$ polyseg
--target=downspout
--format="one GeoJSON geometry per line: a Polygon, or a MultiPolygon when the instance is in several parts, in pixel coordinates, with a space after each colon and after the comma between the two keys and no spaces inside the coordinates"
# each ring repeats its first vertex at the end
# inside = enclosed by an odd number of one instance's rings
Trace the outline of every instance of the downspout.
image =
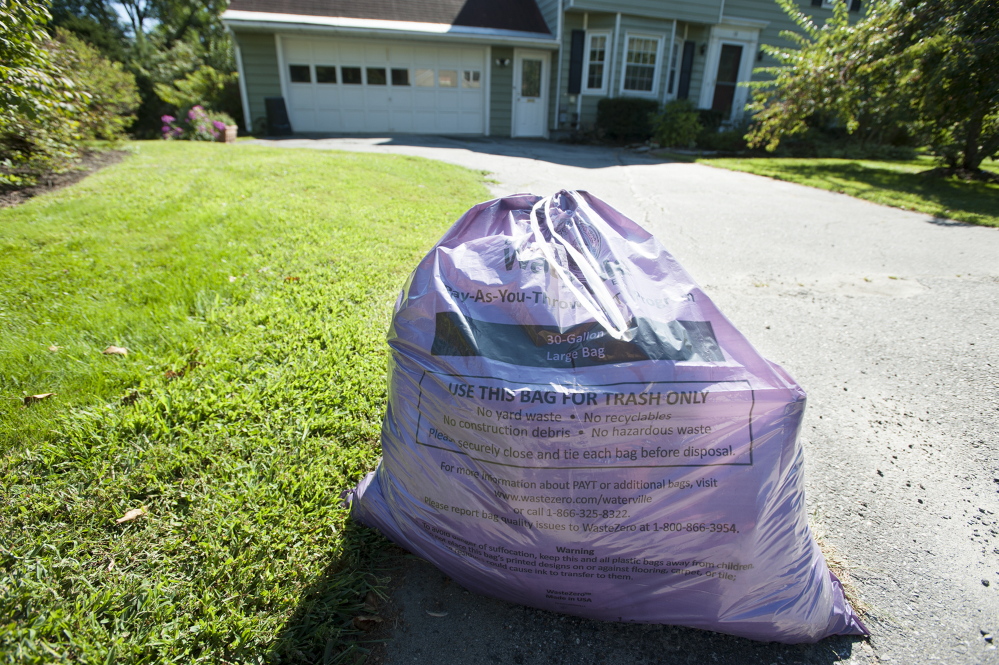
{"type": "Polygon", "coordinates": [[[725,0],[721,0],[720,5],[718,22],[719,24],[723,23],[724,10],[725,4],[725,0]]]}
{"type": "Polygon", "coordinates": [[[285,66],[282,41],[280,33],[274,34],[279,70],[279,81],[281,94],[284,99],[286,104],[290,106],[290,100],[288,96],[288,88],[286,80],[285,66]]]}
{"type": "Polygon", "coordinates": [[[253,133],[251,111],[249,105],[246,81],[241,53],[241,49],[235,35],[227,25],[225,28],[233,43],[235,51],[235,56],[237,68],[239,89],[244,118],[244,129],[247,134],[253,133]]]}
{"type": "Polygon", "coordinates": [[[563,0],[558,1],[557,33],[556,37],[559,49],[558,53],[557,64],[558,69],[556,79],[556,87],[554,117],[554,130],[560,130],[560,123],[561,89],[564,50],[563,35],[563,9],[562,4],[563,0]]]}
{"type": "Polygon", "coordinates": [[[617,12],[615,18],[614,39],[613,48],[611,52],[611,65],[609,69],[608,92],[608,97],[614,97],[614,81],[613,76],[616,69],[616,57],[618,49],[621,18],[621,13],[617,12]]]}

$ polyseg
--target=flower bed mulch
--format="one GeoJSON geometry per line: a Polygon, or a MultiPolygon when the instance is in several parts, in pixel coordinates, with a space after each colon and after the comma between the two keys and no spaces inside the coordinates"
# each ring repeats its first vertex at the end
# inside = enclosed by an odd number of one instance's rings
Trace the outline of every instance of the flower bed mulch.
{"type": "Polygon", "coordinates": [[[106,151],[89,151],[84,154],[79,162],[67,172],[43,175],[35,185],[21,187],[13,187],[0,185],[0,208],[16,206],[35,196],[49,192],[76,183],[91,174],[105,167],[120,162],[129,152],[121,150],[110,150],[106,151]]]}

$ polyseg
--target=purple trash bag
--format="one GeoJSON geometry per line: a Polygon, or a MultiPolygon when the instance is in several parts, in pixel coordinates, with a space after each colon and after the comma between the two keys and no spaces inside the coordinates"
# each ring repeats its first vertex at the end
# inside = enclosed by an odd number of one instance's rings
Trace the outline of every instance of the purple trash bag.
{"type": "Polygon", "coordinates": [[[563,191],[549,198],[518,194],[476,205],[457,221],[414,271],[398,300],[390,332],[389,402],[382,430],[383,460],[350,494],[351,516],[435,565],[467,589],[512,602],[593,619],[685,625],[765,641],[814,642],[830,635],[867,635],[809,531],[804,505],[803,454],[798,439],[806,394],[782,368],[762,358],[667,251],[640,226],[589,193],[563,191]]]}

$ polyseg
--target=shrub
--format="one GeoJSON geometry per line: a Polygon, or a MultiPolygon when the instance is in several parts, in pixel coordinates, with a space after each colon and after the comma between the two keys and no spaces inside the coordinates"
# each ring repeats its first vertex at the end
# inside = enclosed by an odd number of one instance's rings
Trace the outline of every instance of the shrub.
{"type": "Polygon", "coordinates": [[[632,141],[645,141],[652,137],[653,130],[651,116],[658,111],[658,103],[652,100],[624,97],[618,98],[603,98],[598,102],[596,124],[597,128],[603,131],[607,137],[615,140],[632,141]]]}
{"type": "Polygon", "coordinates": [[[94,48],[60,27],[56,32],[54,50],[78,88],[88,96],[86,103],[78,105],[76,116],[79,132],[83,139],[99,139],[117,141],[125,138],[125,130],[135,119],[134,113],[140,102],[134,75],[124,69],[120,63],[112,62],[105,58],[94,48]]]}
{"type": "Polygon", "coordinates": [[[170,84],[158,83],[154,85],[155,93],[161,100],[177,109],[192,108],[196,105],[201,105],[214,111],[224,112],[231,116],[240,116],[241,106],[238,85],[238,74],[219,71],[207,65],[203,65],[194,71],[189,73],[183,78],[176,79],[170,84]]]}
{"type": "Polygon", "coordinates": [[[697,110],[689,100],[680,99],[669,102],[665,105],[660,113],[653,118],[653,136],[655,141],[664,147],[683,148],[693,147],[699,135],[702,131],[702,127],[697,110]]]}
{"type": "Polygon", "coordinates": [[[162,116],[162,139],[169,140],[215,141],[224,135],[226,126],[236,124],[234,120],[226,113],[206,111],[201,105],[195,105],[179,119],[169,115],[162,116]]]}
{"type": "Polygon", "coordinates": [[[77,156],[78,123],[75,118],[79,105],[86,102],[86,95],[79,91],[49,52],[50,42],[44,29],[50,18],[44,2],[37,0],[0,3],[0,185],[16,186],[33,184],[40,173],[65,171],[77,156]]]}

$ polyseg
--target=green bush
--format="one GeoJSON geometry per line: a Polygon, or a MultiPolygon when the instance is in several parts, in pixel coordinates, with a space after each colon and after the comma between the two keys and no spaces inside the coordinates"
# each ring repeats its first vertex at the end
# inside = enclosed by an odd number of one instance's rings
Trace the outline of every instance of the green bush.
{"type": "Polygon", "coordinates": [[[702,130],[702,126],[699,118],[698,111],[689,100],[679,99],[667,103],[659,113],[653,118],[653,139],[663,147],[682,148],[689,148],[694,146],[697,139],[702,130]]]}
{"type": "Polygon", "coordinates": [[[652,117],[658,110],[658,103],[652,100],[624,97],[618,98],[603,98],[598,102],[596,124],[597,129],[603,131],[604,135],[613,140],[634,141],[645,141],[652,137],[653,132],[652,117]]]}
{"type": "Polygon", "coordinates": [[[0,3],[0,185],[20,186],[33,184],[41,173],[66,171],[77,155],[78,129],[79,123],[76,119],[79,107],[88,100],[51,56],[48,36],[44,29],[50,18],[44,2],[36,0],[0,3]]]}
{"type": "Polygon", "coordinates": [[[78,106],[76,116],[81,137],[87,140],[99,139],[113,141],[125,139],[125,131],[135,119],[134,113],[140,102],[134,75],[124,69],[121,63],[110,61],[102,56],[98,50],[79,39],[69,32],[60,28],[56,32],[54,50],[78,88],[88,96],[87,102],[78,106]]]}
{"type": "Polygon", "coordinates": [[[171,84],[157,83],[153,86],[159,99],[180,111],[201,105],[214,112],[226,113],[229,117],[237,117],[241,115],[241,105],[238,86],[238,74],[221,72],[207,65],[203,65],[194,71],[189,73],[183,78],[176,79],[171,84]]]}

